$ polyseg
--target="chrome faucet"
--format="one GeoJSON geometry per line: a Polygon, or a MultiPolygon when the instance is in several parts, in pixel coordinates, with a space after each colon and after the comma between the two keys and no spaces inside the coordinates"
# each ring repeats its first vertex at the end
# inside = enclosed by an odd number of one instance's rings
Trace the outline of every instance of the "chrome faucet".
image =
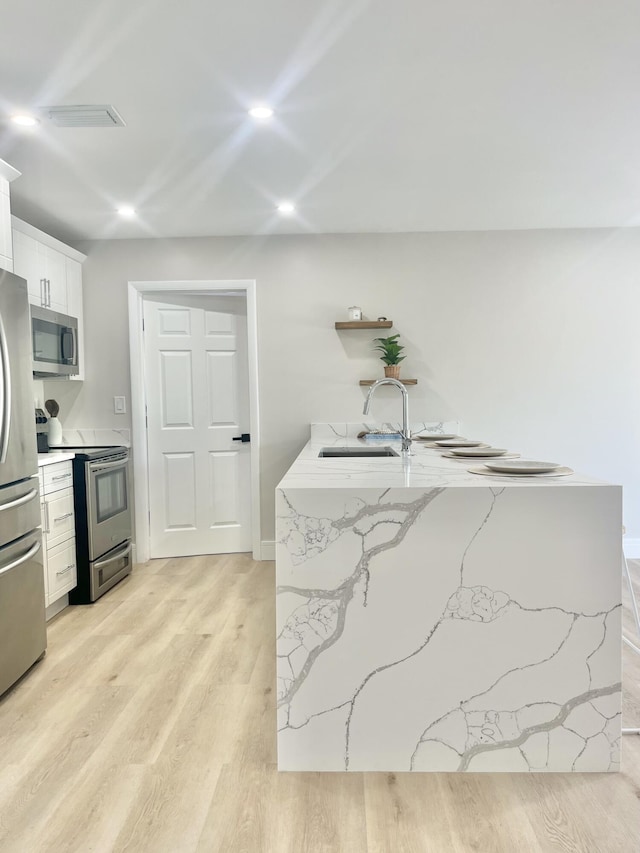
{"type": "Polygon", "coordinates": [[[368,392],[363,409],[365,415],[369,413],[370,403],[373,395],[377,388],[383,385],[391,385],[399,389],[403,398],[403,423],[401,432],[402,440],[402,451],[407,453],[410,449],[411,441],[411,435],[409,425],[408,402],[408,393],[406,387],[398,380],[391,378],[382,378],[373,383],[368,392]]]}

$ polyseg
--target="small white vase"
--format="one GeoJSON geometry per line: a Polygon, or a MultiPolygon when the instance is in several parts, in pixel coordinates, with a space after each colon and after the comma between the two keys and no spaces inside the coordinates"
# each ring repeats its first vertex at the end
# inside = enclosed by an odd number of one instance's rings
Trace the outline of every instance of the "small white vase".
{"type": "Polygon", "coordinates": [[[49,446],[58,446],[62,445],[62,429],[60,421],[57,417],[50,417],[48,424],[48,442],[49,446]]]}

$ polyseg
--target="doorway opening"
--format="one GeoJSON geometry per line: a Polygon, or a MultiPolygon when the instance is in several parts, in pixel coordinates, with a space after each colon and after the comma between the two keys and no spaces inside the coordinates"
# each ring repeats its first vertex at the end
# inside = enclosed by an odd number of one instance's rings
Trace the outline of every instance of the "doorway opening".
{"type": "Polygon", "coordinates": [[[254,280],[226,281],[160,281],[128,282],[132,397],[132,433],[137,561],[145,562],[152,557],[251,550],[254,559],[261,560],[256,287],[254,280]]]}

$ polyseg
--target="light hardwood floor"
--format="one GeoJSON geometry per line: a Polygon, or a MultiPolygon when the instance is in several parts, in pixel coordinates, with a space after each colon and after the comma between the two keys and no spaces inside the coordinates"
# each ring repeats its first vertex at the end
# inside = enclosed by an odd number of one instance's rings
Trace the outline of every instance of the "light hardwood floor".
{"type": "MultiPolygon", "coordinates": [[[[255,563],[246,555],[157,560],[135,568],[134,575],[92,606],[68,608],[49,625],[49,654],[0,704],[0,852],[33,853],[134,851],[140,853],[407,853],[573,851],[637,853],[640,849],[640,735],[623,738],[623,771],[619,774],[500,774],[277,773],[274,696],[274,572],[272,563],[255,563]]],[[[640,659],[625,651],[625,724],[640,725],[640,659]]],[[[640,563],[633,567],[640,580],[640,563]]],[[[625,618],[632,628],[628,606],[625,618]]]]}

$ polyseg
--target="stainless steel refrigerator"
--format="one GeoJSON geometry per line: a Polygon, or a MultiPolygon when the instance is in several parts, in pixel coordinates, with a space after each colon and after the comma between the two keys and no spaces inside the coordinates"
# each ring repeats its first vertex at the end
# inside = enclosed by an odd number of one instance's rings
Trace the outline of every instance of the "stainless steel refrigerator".
{"type": "Polygon", "coordinates": [[[45,606],[39,490],[32,381],[31,330],[26,280],[0,269],[0,695],[15,683],[43,654],[46,648],[45,606]]]}

